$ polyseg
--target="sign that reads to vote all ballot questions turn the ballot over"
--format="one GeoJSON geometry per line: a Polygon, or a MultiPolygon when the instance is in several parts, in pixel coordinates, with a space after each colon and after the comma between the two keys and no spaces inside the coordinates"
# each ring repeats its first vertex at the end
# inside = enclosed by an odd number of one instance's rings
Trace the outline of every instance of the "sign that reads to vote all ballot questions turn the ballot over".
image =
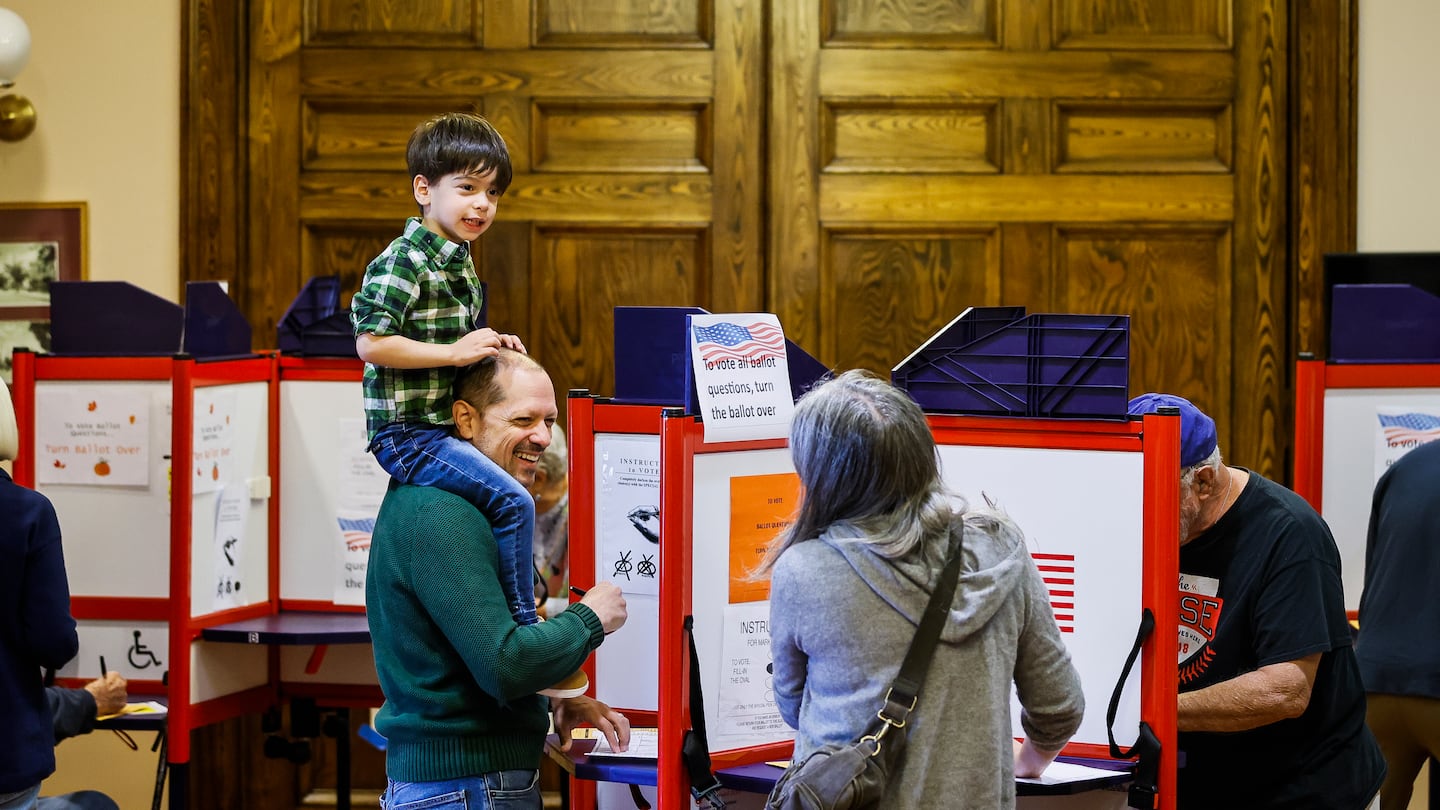
{"type": "Polygon", "coordinates": [[[689,316],[691,361],[706,443],[781,438],[787,436],[794,405],[790,386],[784,334],[774,314],[710,314],[689,316]]]}

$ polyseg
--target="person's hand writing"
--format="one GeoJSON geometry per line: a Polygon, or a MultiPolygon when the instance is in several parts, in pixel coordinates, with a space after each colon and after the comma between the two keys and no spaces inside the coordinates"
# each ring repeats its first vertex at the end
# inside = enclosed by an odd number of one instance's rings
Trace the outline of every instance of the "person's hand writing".
{"type": "Polygon", "coordinates": [[[623,626],[628,617],[626,601],[619,587],[610,582],[606,581],[597,584],[586,592],[580,601],[593,611],[600,620],[606,634],[611,633],[623,626]]]}
{"type": "Polygon", "coordinates": [[[106,673],[102,678],[91,681],[83,687],[94,696],[97,710],[97,717],[103,717],[121,712],[126,706],[128,697],[126,679],[117,672],[112,671],[106,673]]]}
{"type": "Polygon", "coordinates": [[[460,368],[497,355],[501,346],[525,353],[524,347],[516,335],[499,333],[487,327],[470,332],[459,340],[449,346],[451,364],[460,368]]]}
{"type": "Polygon", "coordinates": [[[583,724],[591,725],[602,733],[613,751],[624,752],[628,747],[631,732],[629,719],[606,704],[585,696],[556,700],[553,715],[554,725],[561,744],[561,751],[568,751],[571,746],[573,730],[583,724]]]}

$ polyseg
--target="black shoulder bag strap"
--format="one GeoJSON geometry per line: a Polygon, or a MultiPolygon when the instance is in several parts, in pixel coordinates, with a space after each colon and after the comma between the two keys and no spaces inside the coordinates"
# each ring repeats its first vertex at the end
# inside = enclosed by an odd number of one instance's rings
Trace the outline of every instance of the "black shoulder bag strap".
{"type": "Polygon", "coordinates": [[[945,566],[930,598],[915,635],[897,674],[886,693],[884,706],[880,710],[868,736],[874,739],[878,752],[878,743],[890,728],[903,729],[916,706],[942,629],[948,618],[961,569],[964,525],[962,517],[952,532],[945,566]]]}
{"type": "Polygon", "coordinates": [[[721,785],[714,774],[708,748],[698,654],[693,637],[693,616],[686,615],[683,625],[689,651],[689,669],[690,673],[689,702],[692,728],[685,732],[682,743],[681,755],[688,773],[693,795],[699,807],[710,807],[716,810],[723,810],[725,803],[719,795],[721,785]]]}
{"type": "Polygon", "coordinates": [[[1144,643],[1154,630],[1155,620],[1152,611],[1147,606],[1143,611],[1136,638],[1112,694],[1107,711],[1107,732],[1111,757],[1119,759],[1137,758],[1136,770],[1129,791],[1128,806],[1142,810],[1153,810],[1158,793],[1159,760],[1161,751],[1161,744],[1148,723],[1142,720],[1139,724],[1137,740],[1128,750],[1122,751],[1114,739],[1113,728],[1120,698],[1133,666],[1144,643]]]}

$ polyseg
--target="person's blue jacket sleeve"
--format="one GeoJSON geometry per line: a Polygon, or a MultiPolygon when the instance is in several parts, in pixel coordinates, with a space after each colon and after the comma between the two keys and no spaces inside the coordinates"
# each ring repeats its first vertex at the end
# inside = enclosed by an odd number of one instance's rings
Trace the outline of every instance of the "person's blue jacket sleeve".
{"type": "Polygon", "coordinates": [[[57,670],[76,656],[79,644],[76,623],[70,613],[70,599],[63,555],[59,523],[52,505],[42,496],[35,494],[29,501],[30,519],[21,521],[19,525],[30,526],[26,559],[27,573],[22,581],[26,592],[19,601],[21,608],[20,640],[36,666],[57,670]]]}
{"type": "Polygon", "coordinates": [[[94,697],[87,689],[81,688],[75,689],[52,686],[46,688],[46,695],[53,717],[53,725],[56,745],[65,739],[94,731],[97,715],[97,705],[94,697]]]}

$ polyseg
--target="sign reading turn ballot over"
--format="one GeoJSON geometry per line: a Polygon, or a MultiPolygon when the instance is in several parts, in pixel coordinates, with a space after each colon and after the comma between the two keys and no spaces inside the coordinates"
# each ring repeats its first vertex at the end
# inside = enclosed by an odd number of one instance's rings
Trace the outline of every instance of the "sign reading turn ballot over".
{"type": "Polygon", "coordinates": [[[794,403],[790,386],[784,334],[775,314],[709,314],[688,316],[692,368],[706,443],[782,438],[787,436],[794,403]]]}

